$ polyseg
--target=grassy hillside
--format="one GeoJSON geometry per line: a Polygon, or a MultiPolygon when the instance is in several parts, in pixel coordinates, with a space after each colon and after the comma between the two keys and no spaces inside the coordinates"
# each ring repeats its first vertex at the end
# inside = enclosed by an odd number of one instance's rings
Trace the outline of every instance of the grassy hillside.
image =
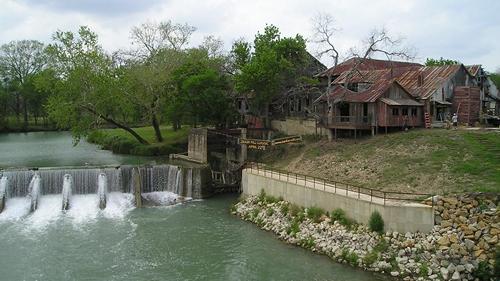
{"type": "Polygon", "coordinates": [[[433,129],[435,130],[414,130],[409,132],[381,135],[371,138],[360,140],[355,144],[353,140],[340,140],[336,142],[329,142],[325,140],[308,142],[304,145],[293,147],[286,147],[286,151],[275,151],[273,156],[267,156],[267,162],[277,168],[288,170],[294,172],[355,184],[361,186],[393,191],[406,191],[445,194],[472,191],[500,192],[500,131],[495,132],[433,129]]]}
{"type": "Polygon", "coordinates": [[[162,126],[161,130],[164,141],[160,143],[156,142],[154,130],[152,127],[147,127],[133,128],[137,133],[148,141],[151,145],[145,145],[141,144],[131,135],[127,132],[121,129],[101,129],[90,134],[87,139],[90,142],[101,145],[105,149],[111,150],[115,153],[149,156],[158,155],[167,155],[171,153],[177,153],[186,151],[187,147],[187,139],[189,131],[189,127],[183,127],[182,129],[175,131],[170,127],[162,126]]]}

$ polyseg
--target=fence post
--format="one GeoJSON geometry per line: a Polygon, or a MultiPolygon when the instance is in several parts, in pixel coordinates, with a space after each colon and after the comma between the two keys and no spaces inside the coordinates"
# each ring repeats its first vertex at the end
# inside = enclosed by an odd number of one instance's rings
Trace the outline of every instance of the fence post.
{"type": "Polygon", "coordinates": [[[358,199],[360,199],[360,188],[358,185],[358,199]]]}
{"type": "Polygon", "coordinates": [[[348,196],[348,192],[349,186],[350,185],[346,184],[346,196],[348,196]]]}
{"type": "Polygon", "coordinates": [[[384,207],[386,203],[386,194],[387,193],[383,192],[384,196],[384,207]]]}
{"type": "Polygon", "coordinates": [[[324,185],[324,191],[326,191],[326,181],[323,181],[324,185]]]}
{"type": "Polygon", "coordinates": [[[373,190],[371,188],[370,191],[370,202],[373,202],[373,193],[372,195],[373,190]]]}

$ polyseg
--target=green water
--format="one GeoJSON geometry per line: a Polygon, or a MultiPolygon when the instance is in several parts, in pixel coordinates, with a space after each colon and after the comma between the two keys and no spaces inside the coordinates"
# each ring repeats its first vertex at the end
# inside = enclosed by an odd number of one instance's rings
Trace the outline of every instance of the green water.
{"type": "Polygon", "coordinates": [[[230,215],[227,210],[235,196],[225,196],[171,207],[133,209],[115,217],[95,216],[70,217],[61,214],[48,219],[26,217],[16,221],[0,221],[0,280],[162,280],[357,280],[361,281],[382,280],[372,274],[332,262],[326,257],[280,242],[273,234],[260,230],[255,226],[230,215]]]}
{"type": "Polygon", "coordinates": [[[101,150],[98,146],[88,143],[82,139],[77,146],[73,146],[73,141],[70,132],[34,132],[32,133],[16,133],[0,134],[0,168],[13,167],[44,167],[67,166],[100,165],[129,164],[142,164],[159,160],[149,157],[143,157],[127,155],[120,155],[114,154],[109,151],[101,150]]]}
{"type": "MultiPolygon", "coordinates": [[[[335,263],[325,257],[279,241],[275,235],[261,230],[254,225],[229,215],[228,208],[236,196],[225,196],[169,207],[137,209],[133,208],[130,194],[118,194],[112,196],[105,211],[98,210],[95,195],[75,196],[72,208],[64,215],[60,209],[61,200],[60,195],[43,196],[38,210],[28,215],[29,202],[22,198],[8,199],[4,212],[0,214],[0,281],[40,280],[54,281],[63,280],[149,280],[345,280],[383,280],[376,275],[335,263]]],[[[137,164],[159,159],[116,155],[84,142],[73,148],[69,133],[0,134],[0,167],[43,167],[118,164],[137,164]]]]}

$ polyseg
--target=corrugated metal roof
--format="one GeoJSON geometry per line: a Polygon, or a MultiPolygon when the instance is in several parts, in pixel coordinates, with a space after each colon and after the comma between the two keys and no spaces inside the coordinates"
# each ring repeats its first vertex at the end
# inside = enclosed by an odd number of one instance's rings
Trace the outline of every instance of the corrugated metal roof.
{"type": "Polygon", "coordinates": [[[411,99],[397,99],[381,98],[380,100],[385,103],[392,106],[423,106],[423,104],[411,99]]]}
{"type": "Polygon", "coordinates": [[[481,65],[468,65],[470,66],[465,66],[466,68],[472,76],[477,76],[478,73],[481,68],[481,65]]]}
{"type": "Polygon", "coordinates": [[[333,82],[333,84],[343,84],[347,82],[352,83],[374,83],[379,80],[390,75],[391,70],[387,69],[382,70],[364,71],[347,71],[343,73],[337,78],[333,82]]]}
{"type": "Polygon", "coordinates": [[[355,68],[361,71],[365,71],[387,69],[393,68],[410,67],[420,67],[423,65],[416,63],[411,62],[391,61],[386,60],[355,58],[351,58],[339,64],[335,67],[330,68],[325,71],[317,75],[321,77],[325,77],[329,74],[333,76],[338,76],[345,72],[355,68]]]}
{"type": "Polygon", "coordinates": [[[416,70],[410,70],[404,73],[396,80],[414,96],[423,99],[427,99],[446,81],[456,74],[463,65],[457,64],[456,65],[434,66],[428,66],[422,67],[416,70]]]}
{"type": "MultiPolygon", "coordinates": [[[[372,85],[371,87],[364,91],[359,92],[355,92],[347,89],[341,85],[336,85],[332,90],[330,96],[335,102],[339,101],[352,102],[375,102],[381,96],[393,85],[395,85],[406,91],[398,82],[393,79],[381,79],[372,85]]],[[[323,100],[327,99],[325,97],[323,100]]]]}

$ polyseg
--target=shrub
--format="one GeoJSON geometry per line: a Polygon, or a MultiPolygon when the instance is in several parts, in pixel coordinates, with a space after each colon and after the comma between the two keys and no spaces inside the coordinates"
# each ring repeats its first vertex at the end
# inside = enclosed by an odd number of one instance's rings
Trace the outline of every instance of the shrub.
{"type": "Polygon", "coordinates": [[[265,198],[265,203],[271,204],[269,203],[275,203],[279,201],[280,200],[275,197],[268,195],[266,195],[265,198]]]}
{"type": "Polygon", "coordinates": [[[369,221],[369,228],[373,231],[381,233],[384,229],[384,222],[382,217],[378,211],[374,211],[371,215],[369,221]]]}
{"type": "Polygon", "coordinates": [[[266,198],[266,194],[264,190],[265,189],[261,189],[261,190],[257,198],[258,201],[264,203],[266,198]]]}
{"type": "Polygon", "coordinates": [[[296,236],[296,233],[300,232],[300,222],[296,220],[293,220],[289,227],[287,229],[287,234],[288,234],[294,237],[296,236]]]}
{"type": "Polygon", "coordinates": [[[257,218],[258,214],[260,213],[260,209],[256,208],[252,210],[251,213],[251,218],[257,218]]]}
{"type": "Polygon", "coordinates": [[[268,216],[272,216],[274,213],[274,209],[272,208],[268,208],[266,211],[266,215],[268,216]]]}
{"type": "Polygon", "coordinates": [[[363,259],[363,263],[368,266],[372,265],[376,260],[377,262],[378,256],[378,252],[373,250],[374,251],[372,251],[366,255],[365,256],[363,259]]]}
{"type": "Polygon", "coordinates": [[[290,209],[289,207],[290,215],[296,217],[294,216],[298,216],[301,213],[303,213],[303,208],[295,204],[291,204],[290,209]]]}
{"type": "Polygon", "coordinates": [[[284,216],[288,214],[289,210],[289,206],[290,204],[286,202],[285,202],[281,205],[280,210],[281,212],[284,216]]]}
{"type": "Polygon", "coordinates": [[[423,262],[423,264],[422,262],[419,268],[419,276],[422,277],[427,277],[429,273],[429,268],[427,263],[423,262]]]}
{"type": "Polygon", "coordinates": [[[312,249],[316,244],[313,238],[311,237],[307,237],[309,238],[303,238],[300,242],[299,244],[303,247],[308,249],[312,249]]]}
{"type": "Polygon", "coordinates": [[[353,225],[355,224],[355,222],[347,217],[344,210],[338,208],[334,210],[333,210],[330,215],[331,221],[332,223],[336,221],[338,221],[340,224],[345,226],[349,228],[353,225]]]}
{"type": "Polygon", "coordinates": [[[311,207],[306,210],[306,216],[310,219],[316,223],[319,223],[321,220],[322,215],[326,212],[321,208],[317,207],[311,207]]]}
{"type": "Polygon", "coordinates": [[[481,281],[488,281],[493,277],[492,274],[489,264],[485,261],[481,261],[480,263],[479,261],[478,268],[473,272],[473,276],[481,281]]]}
{"type": "Polygon", "coordinates": [[[355,252],[351,252],[351,253],[347,255],[347,259],[346,259],[348,263],[354,266],[356,266],[358,263],[359,258],[357,254],[355,252]]]}
{"type": "Polygon", "coordinates": [[[389,247],[389,245],[385,239],[383,238],[382,238],[373,249],[377,252],[382,253],[387,251],[389,247]]]}

